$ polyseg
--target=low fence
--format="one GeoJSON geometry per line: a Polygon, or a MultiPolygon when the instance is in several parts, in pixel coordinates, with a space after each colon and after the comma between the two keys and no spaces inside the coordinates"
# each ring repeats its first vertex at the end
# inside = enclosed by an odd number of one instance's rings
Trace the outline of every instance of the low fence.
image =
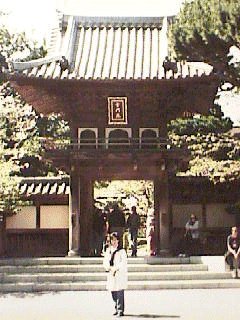
{"type": "Polygon", "coordinates": [[[35,257],[58,256],[66,256],[68,252],[68,229],[18,229],[7,229],[6,232],[6,244],[5,255],[9,257],[35,257]]]}

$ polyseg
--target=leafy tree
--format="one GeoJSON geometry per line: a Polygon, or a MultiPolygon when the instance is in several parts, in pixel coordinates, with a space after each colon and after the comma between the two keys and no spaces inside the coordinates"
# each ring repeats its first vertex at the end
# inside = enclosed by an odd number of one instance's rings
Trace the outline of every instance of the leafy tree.
{"type": "Polygon", "coordinates": [[[217,133],[221,133],[228,132],[232,127],[232,122],[230,118],[225,118],[221,119],[211,115],[208,116],[199,116],[191,118],[185,119],[187,118],[179,118],[170,122],[168,126],[169,131],[173,133],[181,136],[182,135],[195,135],[196,133],[200,134],[217,133]]]}
{"type": "MultiPolygon", "coordinates": [[[[152,181],[146,180],[115,180],[111,181],[98,181],[95,185],[95,189],[102,189],[101,194],[124,194],[129,200],[132,196],[137,200],[138,206],[145,214],[149,208],[153,206],[153,185],[152,181]]],[[[122,199],[118,199],[119,204],[122,199]]],[[[109,198],[107,203],[105,205],[109,204],[109,198]]],[[[123,208],[125,206],[122,202],[123,208]]],[[[114,202],[114,200],[111,201],[114,202]]]]}
{"type": "Polygon", "coordinates": [[[45,43],[38,45],[36,41],[32,41],[27,38],[24,32],[22,33],[11,34],[6,27],[0,25],[0,84],[5,81],[6,75],[2,72],[3,68],[8,70],[8,61],[12,59],[16,61],[16,60],[21,61],[27,61],[44,57],[47,53],[45,47],[45,43]]]}
{"type": "Polygon", "coordinates": [[[44,57],[47,53],[45,47],[45,43],[38,45],[36,41],[29,40],[24,32],[21,33],[11,34],[6,27],[2,26],[0,29],[0,51],[2,55],[6,58],[12,58],[17,59],[23,61],[27,61],[44,57]],[[17,58],[20,56],[22,58],[17,58]]]}
{"type": "Polygon", "coordinates": [[[186,148],[187,147],[191,154],[188,170],[179,174],[183,175],[202,176],[208,176],[211,181],[218,182],[223,182],[235,180],[240,178],[240,142],[238,138],[233,136],[230,131],[228,131],[230,124],[226,118],[221,120],[210,116],[208,117],[200,117],[200,126],[195,126],[195,119],[179,119],[172,121],[169,127],[169,136],[175,146],[182,148],[186,148]]]}
{"type": "Polygon", "coordinates": [[[39,116],[30,105],[26,104],[22,98],[13,90],[9,83],[4,83],[0,88],[0,211],[13,212],[17,210],[17,205],[22,204],[21,196],[18,187],[21,176],[36,176],[57,175],[59,172],[57,168],[53,167],[51,162],[47,161],[44,155],[44,149],[41,142],[41,134],[51,137],[58,138],[63,137],[67,138],[69,133],[69,128],[66,123],[57,115],[52,115],[49,119],[39,116]]]}
{"type": "Polygon", "coordinates": [[[153,186],[152,181],[144,180],[135,180],[130,183],[128,182],[130,181],[122,181],[118,182],[119,189],[120,191],[125,193],[129,199],[132,195],[133,196],[137,199],[138,205],[146,214],[147,210],[147,209],[153,205],[153,186]]]}
{"type": "MultiPolygon", "coordinates": [[[[0,211],[11,212],[16,211],[17,206],[22,203],[18,185],[20,176],[53,175],[58,174],[58,170],[52,166],[52,164],[44,159],[44,150],[41,143],[41,135],[52,136],[56,138],[61,137],[67,137],[69,133],[69,129],[66,122],[62,121],[59,115],[54,115],[48,118],[38,115],[11,87],[8,83],[4,83],[0,88],[0,211]]],[[[38,46],[36,42],[28,40],[24,33],[18,34],[11,34],[3,25],[0,29],[0,85],[4,78],[4,73],[1,73],[3,67],[7,68],[6,60],[10,59],[25,61],[40,58],[46,55],[45,44],[38,46]]]]}
{"type": "Polygon", "coordinates": [[[0,211],[14,211],[19,201],[19,192],[18,188],[19,178],[21,171],[22,160],[26,155],[29,156],[40,154],[40,145],[37,139],[36,115],[31,106],[24,103],[19,95],[14,92],[7,82],[0,87],[0,168],[0,211]]]}
{"type": "Polygon", "coordinates": [[[70,128],[67,122],[68,121],[63,120],[60,114],[53,113],[46,117],[42,115],[39,116],[37,124],[40,134],[40,136],[44,137],[48,137],[56,139],[60,139],[61,138],[65,140],[68,140],[70,136],[70,128]]]}
{"type": "Polygon", "coordinates": [[[233,57],[232,52],[235,47],[238,51],[240,48],[240,4],[239,0],[195,0],[186,2],[173,24],[170,33],[172,48],[176,58],[191,61],[203,61],[213,66],[213,71],[219,74],[223,83],[229,83],[233,86],[240,88],[240,61],[233,57]]]}

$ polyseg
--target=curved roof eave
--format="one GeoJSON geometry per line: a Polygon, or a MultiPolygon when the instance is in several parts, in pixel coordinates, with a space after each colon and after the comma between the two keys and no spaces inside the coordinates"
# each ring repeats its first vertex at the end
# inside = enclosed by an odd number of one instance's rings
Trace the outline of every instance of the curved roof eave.
{"type": "Polygon", "coordinates": [[[55,28],[53,37],[55,42],[55,51],[49,53],[52,55],[41,59],[26,62],[10,61],[10,67],[11,71],[22,74],[27,77],[33,77],[50,79],[105,80],[135,80],[162,79],[181,78],[208,75],[212,72],[212,67],[202,62],[180,62],[168,60],[168,32],[169,22],[174,17],[85,17],[62,15],[61,27],[55,28]]]}

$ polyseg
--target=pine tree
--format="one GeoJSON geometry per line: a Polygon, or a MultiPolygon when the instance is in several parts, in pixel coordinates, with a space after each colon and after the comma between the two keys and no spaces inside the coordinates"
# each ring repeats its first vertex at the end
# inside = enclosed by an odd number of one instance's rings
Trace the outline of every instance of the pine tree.
{"type": "Polygon", "coordinates": [[[217,118],[212,116],[201,116],[196,118],[184,119],[178,119],[171,121],[168,127],[169,129],[169,136],[174,146],[189,150],[191,157],[187,171],[178,173],[179,174],[185,176],[206,176],[210,180],[216,183],[221,183],[239,180],[240,178],[240,143],[239,138],[232,135],[230,131],[232,124],[229,118],[217,118]]]}
{"type": "Polygon", "coordinates": [[[240,4],[239,0],[195,0],[185,3],[182,10],[173,23],[170,33],[171,42],[173,51],[177,59],[181,59],[191,61],[203,61],[209,64],[213,67],[213,72],[219,75],[222,81],[222,84],[227,83],[231,84],[230,90],[234,87],[240,87],[240,59],[232,56],[232,49],[236,48],[240,55],[240,4]]]}

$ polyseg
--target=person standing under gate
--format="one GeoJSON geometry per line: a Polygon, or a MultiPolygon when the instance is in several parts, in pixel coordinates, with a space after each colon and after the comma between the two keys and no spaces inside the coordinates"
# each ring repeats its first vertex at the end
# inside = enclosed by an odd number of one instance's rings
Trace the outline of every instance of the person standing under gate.
{"type": "Polygon", "coordinates": [[[155,231],[155,220],[153,216],[148,216],[146,223],[146,231],[147,249],[147,254],[151,256],[156,256],[156,248],[155,231]]]}
{"type": "Polygon", "coordinates": [[[110,234],[110,247],[106,250],[103,261],[103,266],[106,272],[108,272],[107,279],[107,283],[106,287],[111,293],[115,306],[115,310],[114,315],[120,317],[124,315],[125,303],[124,295],[124,291],[127,287],[127,255],[125,251],[120,244],[120,238],[118,233],[114,232],[110,234]]]}
{"type": "Polygon", "coordinates": [[[93,219],[93,255],[97,256],[101,256],[103,250],[103,246],[105,238],[106,230],[106,218],[102,210],[98,208],[95,208],[93,219]]]}
{"type": "Polygon", "coordinates": [[[131,248],[132,252],[131,256],[137,257],[137,244],[138,230],[140,226],[140,217],[137,212],[136,207],[137,206],[132,206],[131,210],[132,210],[130,215],[127,220],[127,227],[129,230],[131,242],[131,248]]]}
{"type": "Polygon", "coordinates": [[[108,233],[117,232],[119,236],[120,242],[121,247],[123,243],[123,234],[125,230],[126,226],[126,222],[124,213],[123,212],[119,207],[117,203],[116,202],[113,206],[112,211],[109,213],[108,218],[108,233]]]}
{"type": "Polygon", "coordinates": [[[237,273],[240,272],[240,238],[238,228],[235,226],[233,226],[231,230],[231,234],[227,237],[227,252],[225,256],[226,263],[230,266],[230,271],[231,269],[232,273],[233,278],[238,278],[239,275],[240,277],[240,274],[237,273]]]}

